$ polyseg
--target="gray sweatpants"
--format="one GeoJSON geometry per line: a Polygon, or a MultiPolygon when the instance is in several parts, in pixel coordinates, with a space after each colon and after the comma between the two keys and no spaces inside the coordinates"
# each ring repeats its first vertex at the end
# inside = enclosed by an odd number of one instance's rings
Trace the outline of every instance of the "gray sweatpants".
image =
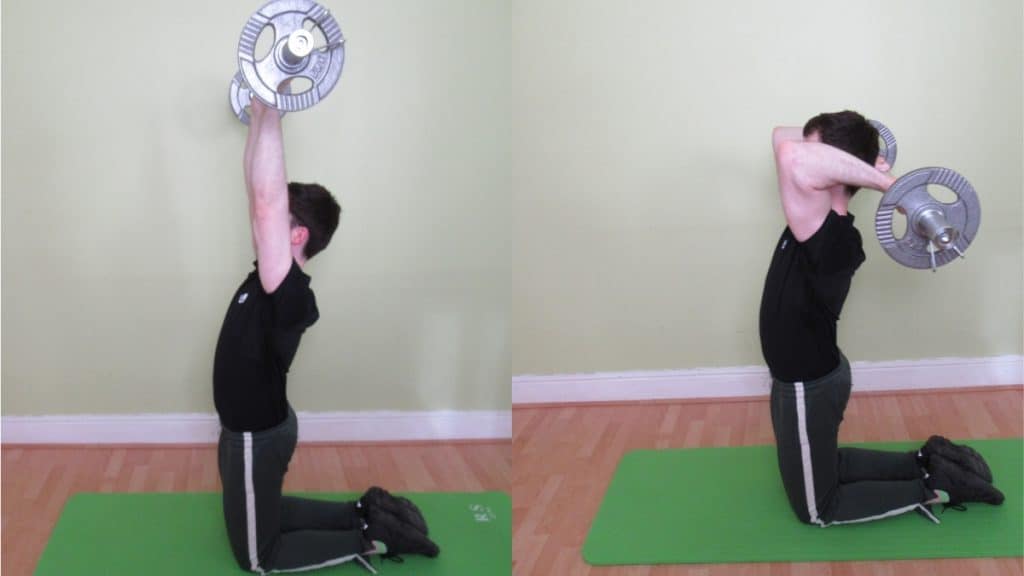
{"type": "Polygon", "coordinates": [[[838,447],[838,432],[851,391],[852,383],[849,363],[842,354],[839,366],[830,373],[814,381],[789,383],[773,379],[770,404],[779,465],[783,484],[793,510],[802,522],[824,526],[874,520],[897,515],[917,509],[927,512],[921,504],[934,495],[925,486],[922,473],[912,452],[891,452],[838,447]]]}
{"type": "Polygon", "coordinates": [[[297,435],[297,419],[290,407],[287,419],[276,427],[261,432],[233,432],[222,427],[218,450],[219,467],[223,488],[223,509],[229,540],[237,562],[245,570],[261,573],[310,570],[356,560],[358,555],[366,551],[362,535],[363,522],[353,502],[331,502],[282,496],[283,479],[296,445],[297,435]]]}

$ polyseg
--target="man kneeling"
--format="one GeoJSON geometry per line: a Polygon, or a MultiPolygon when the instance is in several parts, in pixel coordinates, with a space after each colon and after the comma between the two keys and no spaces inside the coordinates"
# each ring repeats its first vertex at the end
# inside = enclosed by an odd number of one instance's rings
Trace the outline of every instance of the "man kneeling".
{"type": "Polygon", "coordinates": [[[318,320],[319,314],[309,277],[302,269],[306,262],[327,246],[339,222],[340,207],[328,191],[317,184],[286,184],[280,115],[254,99],[244,160],[244,169],[252,228],[252,237],[257,257],[255,268],[233,294],[217,343],[213,383],[215,404],[222,427],[218,453],[220,475],[223,487],[223,511],[232,550],[241,568],[258,573],[308,570],[355,561],[374,572],[367,558],[372,555],[392,556],[409,553],[437,557],[439,548],[427,537],[427,524],[413,503],[374,486],[356,502],[331,502],[282,496],[283,479],[297,443],[297,419],[286,398],[286,376],[304,331],[318,320]]]}
{"type": "Polygon", "coordinates": [[[965,502],[1002,503],[1003,495],[991,485],[992,477],[987,464],[975,451],[935,435],[918,452],[902,453],[838,447],[838,432],[852,387],[849,362],[837,346],[837,323],[855,271],[865,259],[861,237],[848,210],[849,201],[861,186],[885,192],[895,181],[879,154],[878,132],[864,117],[851,111],[815,116],[802,128],[776,127],[773,139],[781,202],[788,226],[776,244],[764,287],[760,312],[760,334],[763,354],[772,376],[771,411],[781,477],[792,507],[801,521],[822,526],[880,519],[916,510],[938,523],[926,506],[935,503],[955,505],[965,502]]]}

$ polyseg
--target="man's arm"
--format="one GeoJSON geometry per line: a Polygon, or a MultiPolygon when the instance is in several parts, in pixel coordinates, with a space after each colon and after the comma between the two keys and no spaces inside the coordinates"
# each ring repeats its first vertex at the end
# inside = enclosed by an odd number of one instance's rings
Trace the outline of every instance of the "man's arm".
{"type": "MultiPolygon", "coordinates": [[[[831,190],[837,186],[849,185],[886,191],[896,179],[846,152],[824,143],[792,139],[792,129],[776,129],[772,134],[781,199],[788,224],[796,239],[802,242],[814,234],[824,221],[831,209],[831,190]]],[[[888,168],[881,164],[879,168],[888,168]]]]}
{"type": "MultiPolygon", "coordinates": [[[[254,114],[250,112],[250,122],[243,159],[243,164],[244,180],[247,193],[247,197],[251,198],[251,174],[252,158],[255,147],[258,131],[255,125],[256,120],[253,118],[254,114]]],[[[253,216],[252,210],[253,206],[249,201],[249,208],[250,222],[252,222],[253,216]]],[[[255,242],[253,246],[255,252],[255,242]]]]}
{"type": "Polygon", "coordinates": [[[772,137],[773,149],[777,155],[780,144],[790,141],[803,141],[804,139],[801,127],[777,127],[773,130],[772,137]]]}
{"type": "Polygon", "coordinates": [[[274,292],[287,274],[292,263],[289,204],[283,152],[283,139],[281,129],[280,116],[277,110],[267,107],[254,98],[251,104],[252,111],[244,161],[244,166],[250,211],[253,241],[257,256],[259,274],[262,286],[267,293],[274,292]]]}

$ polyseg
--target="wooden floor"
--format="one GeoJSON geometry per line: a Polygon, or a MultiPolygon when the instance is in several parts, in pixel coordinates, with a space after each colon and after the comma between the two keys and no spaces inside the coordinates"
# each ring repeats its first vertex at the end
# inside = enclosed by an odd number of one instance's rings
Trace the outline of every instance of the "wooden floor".
{"type": "MultiPolygon", "coordinates": [[[[513,572],[518,576],[537,575],[644,576],[689,575],[862,575],[1018,575],[1024,573],[1022,558],[864,562],[730,564],[590,568],[582,559],[581,551],[587,532],[620,457],[629,450],[640,448],[671,448],[773,444],[767,400],[706,403],[671,403],[513,409],[513,572]]],[[[844,441],[920,440],[936,432],[952,438],[1022,437],[1024,397],[1020,388],[1002,390],[854,396],[849,403],[839,440],[844,441]]]]}
{"type": "MultiPolygon", "coordinates": [[[[729,402],[522,408],[513,409],[514,443],[415,444],[411,445],[305,445],[298,448],[284,486],[287,491],[360,491],[375,483],[397,491],[447,491],[510,490],[513,496],[514,573],[518,576],[537,575],[765,575],[858,574],[911,575],[1024,575],[1023,559],[920,560],[892,562],[794,563],[595,568],[585,564],[580,556],[585,535],[620,457],[631,449],[769,444],[773,442],[766,400],[729,402]]],[[[30,575],[68,496],[76,492],[159,491],[219,491],[215,447],[120,448],[102,447],[2,447],[2,574],[30,575]]],[[[860,396],[851,398],[841,434],[841,441],[919,440],[937,432],[953,438],[1018,437],[1024,435],[1024,394],[1019,388],[1008,390],[860,396]]]]}
{"type": "MultiPolygon", "coordinates": [[[[31,447],[3,446],[2,451],[2,540],[0,571],[5,576],[31,574],[68,496],[78,492],[155,492],[216,491],[220,489],[215,446],[155,448],[63,447],[31,447]]],[[[285,480],[285,491],[362,491],[374,484],[396,491],[509,491],[511,444],[489,443],[337,446],[327,445],[299,445],[285,480]]]]}

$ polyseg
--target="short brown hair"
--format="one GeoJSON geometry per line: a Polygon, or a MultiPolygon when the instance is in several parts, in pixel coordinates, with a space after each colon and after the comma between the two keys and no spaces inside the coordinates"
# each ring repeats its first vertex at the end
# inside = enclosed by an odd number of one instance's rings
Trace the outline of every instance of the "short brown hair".
{"type": "Polygon", "coordinates": [[[319,184],[290,182],[288,186],[289,200],[289,210],[296,223],[307,228],[309,236],[308,241],[304,248],[304,256],[309,259],[324,249],[329,243],[339,223],[341,207],[328,190],[319,184]]]}
{"type": "MultiPolygon", "coordinates": [[[[819,134],[821,142],[833,146],[857,157],[873,167],[879,153],[879,135],[877,129],[860,114],[849,110],[838,112],[820,114],[810,119],[803,128],[803,135],[806,137],[815,132],[819,134]]],[[[846,191],[851,197],[858,191],[860,187],[846,186],[846,191]]]]}

